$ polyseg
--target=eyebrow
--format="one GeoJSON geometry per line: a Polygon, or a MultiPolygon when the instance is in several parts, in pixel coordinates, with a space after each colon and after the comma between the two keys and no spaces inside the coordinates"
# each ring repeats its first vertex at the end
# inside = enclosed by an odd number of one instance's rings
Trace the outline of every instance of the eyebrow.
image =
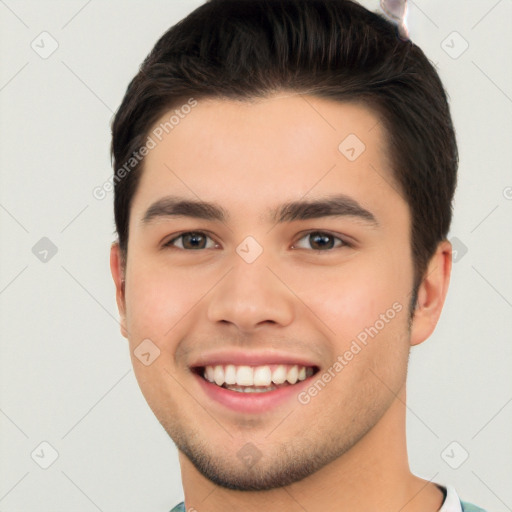
{"type": "MultiPolygon", "coordinates": [[[[277,208],[269,211],[269,219],[276,223],[281,223],[327,217],[348,217],[355,218],[375,227],[380,226],[374,214],[360,205],[355,199],[342,194],[333,196],[307,201],[302,200],[284,203],[277,208]]],[[[230,218],[229,213],[218,204],[176,196],[166,196],[153,203],[146,211],[141,220],[142,225],[147,225],[158,219],[177,217],[187,217],[214,221],[225,222],[230,218]]]]}

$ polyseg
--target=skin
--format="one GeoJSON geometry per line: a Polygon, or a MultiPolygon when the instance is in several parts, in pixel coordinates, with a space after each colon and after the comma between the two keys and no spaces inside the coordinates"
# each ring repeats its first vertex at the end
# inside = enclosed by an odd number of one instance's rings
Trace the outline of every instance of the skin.
{"type": "Polygon", "coordinates": [[[408,308],[413,286],[413,265],[410,246],[410,212],[387,165],[386,136],[376,116],[362,105],[342,103],[293,93],[281,93],[251,103],[217,99],[202,100],[146,157],[143,174],[131,207],[127,265],[123,267],[117,243],[112,244],[111,263],[123,336],[128,337],[136,379],[152,411],[178,446],[186,506],[201,512],[246,511],[437,511],[444,499],[438,487],[411,474],[408,464],[405,430],[406,371],[410,347],[424,341],[434,330],[446,296],[451,268],[451,245],[441,241],[430,262],[418,294],[418,302],[410,326],[408,308]],[[206,397],[189,367],[202,353],[217,349],[280,351],[305,357],[326,372],[364,328],[374,324],[396,302],[404,307],[307,405],[295,399],[257,415],[232,411],[206,397]],[[276,224],[266,212],[288,201],[318,199],[335,193],[347,194],[377,218],[378,227],[351,217],[327,217],[276,224]],[[180,217],[161,218],[145,226],[140,220],[151,203],[170,193],[217,203],[230,213],[226,222],[180,217]],[[186,231],[203,231],[209,236],[207,249],[185,249],[183,237],[172,247],[163,245],[186,231]],[[352,241],[354,245],[318,249],[306,234],[313,229],[352,241]],[[337,148],[351,132],[364,142],[366,150],[351,163],[337,148]],[[250,265],[235,250],[248,235],[255,238],[264,252],[250,265]],[[134,350],[148,337],[162,353],[147,367],[134,356],[134,350]],[[236,454],[250,441],[262,457],[250,468],[236,454]],[[232,490],[230,486],[259,488],[254,491],[232,490]]]}

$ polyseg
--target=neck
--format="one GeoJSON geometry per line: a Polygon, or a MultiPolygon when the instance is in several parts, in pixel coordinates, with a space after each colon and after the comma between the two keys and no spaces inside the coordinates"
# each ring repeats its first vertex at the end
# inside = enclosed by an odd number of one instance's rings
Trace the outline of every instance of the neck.
{"type": "Polygon", "coordinates": [[[409,469],[406,445],[405,424],[405,386],[379,422],[346,453],[310,476],[288,486],[267,491],[251,492],[234,491],[217,486],[200,474],[184,454],[180,453],[180,461],[185,498],[186,510],[196,510],[200,512],[237,512],[241,510],[249,512],[272,511],[345,512],[376,510],[383,512],[437,512],[442,505],[443,495],[439,488],[432,483],[414,476],[409,469]]]}

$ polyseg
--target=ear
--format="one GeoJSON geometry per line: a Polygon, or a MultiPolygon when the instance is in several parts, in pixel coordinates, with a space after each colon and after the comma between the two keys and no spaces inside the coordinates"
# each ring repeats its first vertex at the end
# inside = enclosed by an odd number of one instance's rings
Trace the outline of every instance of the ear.
{"type": "Polygon", "coordinates": [[[126,314],[125,291],[125,270],[122,259],[119,244],[118,242],[114,242],[111,247],[110,256],[110,266],[112,275],[116,288],[116,300],[120,317],[120,330],[122,335],[128,339],[128,335],[126,325],[126,314]]]}
{"type": "Polygon", "coordinates": [[[418,290],[417,302],[412,321],[410,341],[411,345],[417,345],[423,342],[432,334],[438,321],[443,307],[449,284],[452,265],[452,246],[449,241],[445,240],[439,243],[435,253],[430,260],[424,277],[418,290]]]}

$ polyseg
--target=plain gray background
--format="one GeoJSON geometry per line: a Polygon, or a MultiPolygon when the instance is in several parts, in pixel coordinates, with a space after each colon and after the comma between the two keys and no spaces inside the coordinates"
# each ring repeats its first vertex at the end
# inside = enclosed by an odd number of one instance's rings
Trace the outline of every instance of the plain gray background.
{"type": "MultiPolygon", "coordinates": [[[[119,333],[114,287],[109,270],[109,249],[114,237],[112,195],[97,201],[91,191],[110,177],[110,121],[140,63],[164,31],[203,2],[188,0],[146,1],[44,1],[0,0],[1,53],[0,78],[0,225],[2,240],[0,275],[1,347],[0,374],[0,512],[104,512],[167,511],[183,498],[175,447],[147,406],[133,375],[126,341],[119,333]]],[[[512,385],[511,381],[512,255],[512,73],[510,64],[512,4],[510,0],[465,1],[420,0],[410,3],[408,21],[411,37],[436,65],[450,97],[460,150],[459,184],[451,233],[457,252],[447,302],[435,333],[426,343],[412,350],[408,394],[408,440],[412,471],[424,478],[455,486],[462,498],[496,512],[512,511],[512,385]]],[[[370,10],[378,9],[378,1],[362,1],[370,10]]]]}

